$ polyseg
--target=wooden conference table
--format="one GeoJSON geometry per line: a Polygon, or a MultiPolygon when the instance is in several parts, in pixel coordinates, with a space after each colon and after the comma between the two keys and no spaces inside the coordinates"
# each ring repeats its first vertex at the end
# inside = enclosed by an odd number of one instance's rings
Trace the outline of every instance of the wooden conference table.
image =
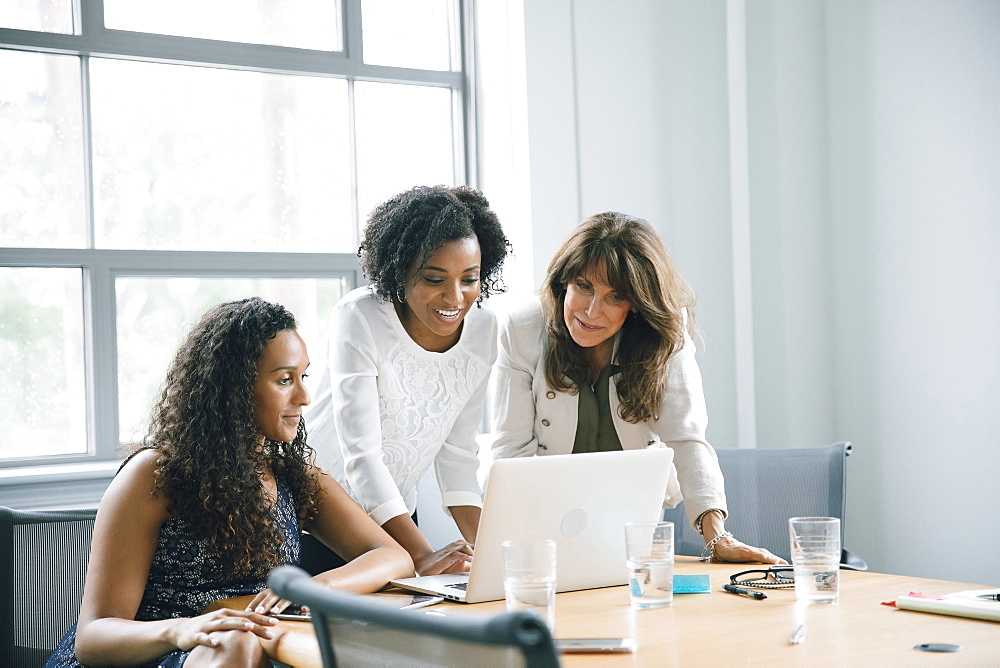
{"type": "MultiPolygon", "coordinates": [[[[855,666],[896,665],[973,666],[1000,665],[1000,623],[901,610],[879,604],[913,591],[932,596],[992,586],[865,572],[841,571],[840,602],[830,605],[810,606],[803,611],[795,605],[794,589],[766,590],[767,600],[755,600],[722,591],[731,574],[755,567],[741,564],[705,564],[692,557],[678,556],[675,573],[710,574],[712,593],[675,595],[672,607],[652,610],[631,610],[627,586],[557,594],[555,637],[635,637],[636,653],[612,655],[562,655],[562,666],[724,666],[743,665],[778,666],[855,666]],[[912,649],[922,643],[951,643],[964,647],[956,653],[932,653],[912,649]],[[807,629],[804,643],[792,645],[789,640],[803,614],[807,629]]],[[[273,659],[301,668],[321,666],[319,650],[309,622],[280,622],[265,647],[273,659]]],[[[504,601],[476,604],[443,603],[427,609],[454,615],[492,615],[505,611],[504,601]]],[[[244,599],[231,599],[231,607],[245,607],[244,599]]]]}

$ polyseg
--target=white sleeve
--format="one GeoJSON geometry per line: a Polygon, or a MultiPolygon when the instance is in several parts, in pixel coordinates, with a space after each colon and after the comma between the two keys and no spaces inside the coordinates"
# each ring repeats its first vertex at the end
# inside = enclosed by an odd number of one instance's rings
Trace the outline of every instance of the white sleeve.
{"type": "Polygon", "coordinates": [[[510,318],[505,318],[498,339],[498,353],[494,371],[491,407],[492,458],[497,459],[536,455],[538,448],[538,441],[534,431],[536,409],[533,391],[533,379],[536,365],[534,361],[541,354],[541,350],[533,350],[531,355],[524,354],[529,347],[537,345],[537,336],[524,336],[533,333],[516,327],[510,318]]]}
{"type": "MultiPolygon", "coordinates": [[[[449,514],[448,508],[452,506],[471,506],[482,507],[482,492],[478,479],[478,470],[479,466],[477,434],[482,420],[486,389],[489,382],[489,373],[487,372],[469,399],[452,428],[445,442],[435,458],[435,469],[445,511],[449,514]]],[[[492,365],[496,358],[495,329],[491,328],[489,364],[492,365]]]]}
{"type": "Polygon", "coordinates": [[[382,459],[382,437],[377,380],[378,372],[375,343],[369,323],[355,303],[337,304],[330,332],[330,364],[335,425],[344,461],[344,473],[354,495],[366,512],[380,525],[391,518],[409,512],[398,488],[382,459]]]}
{"type": "Polygon", "coordinates": [[[674,450],[674,462],[687,513],[691,523],[706,510],[715,508],[727,513],[723,478],[715,451],[706,439],[708,417],[700,371],[695,356],[695,345],[685,331],[683,348],[670,359],[665,396],[655,426],[656,433],[663,442],[674,450]]]}

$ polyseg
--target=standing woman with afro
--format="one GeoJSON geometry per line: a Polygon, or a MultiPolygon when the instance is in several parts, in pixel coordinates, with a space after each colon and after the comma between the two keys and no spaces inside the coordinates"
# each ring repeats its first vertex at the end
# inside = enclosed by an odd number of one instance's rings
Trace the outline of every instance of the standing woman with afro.
{"type": "Polygon", "coordinates": [[[468,571],[481,512],[482,494],[477,477],[478,464],[476,435],[481,419],[487,383],[496,354],[496,318],[480,306],[483,299],[502,290],[501,268],[510,246],[484,195],[467,187],[420,186],[399,194],[377,207],[370,217],[357,255],[370,285],[352,291],[337,304],[330,325],[329,362],[317,392],[317,402],[308,417],[318,462],[339,480],[370,516],[409,552],[419,575],[468,571]],[[451,515],[464,538],[436,550],[417,527],[415,515],[417,481],[433,463],[446,512],[451,515]]]}
{"type": "Polygon", "coordinates": [[[219,305],[208,312],[191,331],[172,362],[144,444],[125,461],[99,504],[80,617],[50,658],[46,666],[112,665],[175,666],[185,665],[271,666],[260,644],[276,621],[263,613],[282,611],[288,604],[266,589],[266,577],[277,565],[299,562],[299,530],[304,527],[351,562],[315,577],[317,581],[334,588],[359,593],[377,591],[391,579],[413,572],[409,557],[350,498],[336,482],[313,465],[300,412],[310,399],[302,382],[310,360],[292,315],[281,306],[254,298],[219,305]],[[251,594],[255,596],[245,611],[223,609],[201,614],[212,601],[251,594]]]}

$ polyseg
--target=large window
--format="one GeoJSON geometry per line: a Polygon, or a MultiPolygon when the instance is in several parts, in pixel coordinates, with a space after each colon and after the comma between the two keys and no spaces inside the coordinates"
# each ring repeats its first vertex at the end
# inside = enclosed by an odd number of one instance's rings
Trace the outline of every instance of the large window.
{"type": "Polygon", "coordinates": [[[187,327],[213,303],[253,295],[283,303],[297,315],[314,363],[322,358],[323,331],[333,303],[360,281],[355,254],[360,226],[374,205],[410,185],[467,183],[472,180],[464,2],[458,0],[153,0],[5,0],[0,8],[0,370],[5,378],[0,394],[0,468],[111,461],[143,435],[147,414],[169,361],[187,327]]]}

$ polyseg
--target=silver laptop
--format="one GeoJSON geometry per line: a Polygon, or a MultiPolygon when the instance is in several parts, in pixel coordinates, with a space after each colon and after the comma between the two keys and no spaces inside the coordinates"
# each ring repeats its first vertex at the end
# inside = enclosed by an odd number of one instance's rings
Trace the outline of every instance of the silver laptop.
{"type": "Polygon", "coordinates": [[[624,523],[634,521],[655,521],[659,519],[671,469],[673,450],[663,447],[653,449],[501,459],[491,466],[470,573],[424,576],[395,580],[391,584],[410,590],[443,596],[450,600],[471,603],[504,599],[502,545],[504,540],[550,538],[557,542],[557,592],[627,584],[627,574],[624,541],[624,523]]]}

